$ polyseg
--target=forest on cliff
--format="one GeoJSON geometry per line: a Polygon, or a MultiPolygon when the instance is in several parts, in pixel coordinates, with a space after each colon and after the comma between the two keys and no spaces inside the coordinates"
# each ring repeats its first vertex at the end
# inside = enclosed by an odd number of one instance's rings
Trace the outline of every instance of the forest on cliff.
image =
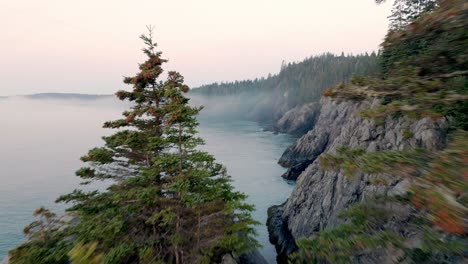
{"type": "MultiPolygon", "coordinates": [[[[325,91],[324,96],[333,102],[347,102],[361,106],[357,113],[362,123],[394,133],[393,124],[400,122],[414,124],[428,122],[435,125],[439,136],[434,138],[434,146],[428,147],[410,145],[397,149],[367,151],[360,147],[338,146],[335,151],[322,154],[318,159],[321,170],[338,172],[340,176],[351,184],[365,179],[377,190],[372,197],[355,201],[340,212],[341,223],[316,232],[296,241],[299,249],[292,257],[295,263],[335,263],[388,261],[402,263],[464,263],[467,259],[466,244],[468,207],[467,200],[468,187],[467,182],[468,104],[468,48],[467,44],[468,8],[465,0],[444,0],[440,1],[396,1],[391,20],[391,27],[382,46],[380,62],[381,72],[380,77],[356,76],[348,83],[342,83],[325,91]],[[402,182],[409,184],[398,193],[393,187],[402,182]]],[[[397,133],[402,135],[401,140],[410,142],[418,136],[408,126],[397,133]]],[[[423,136],[420,142],[430,142],[423,136]]]]}

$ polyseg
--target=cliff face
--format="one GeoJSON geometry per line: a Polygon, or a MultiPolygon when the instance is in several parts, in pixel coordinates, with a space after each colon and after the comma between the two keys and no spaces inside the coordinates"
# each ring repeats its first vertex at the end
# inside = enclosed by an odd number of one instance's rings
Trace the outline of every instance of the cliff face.
{"type": "Polygon", "coordinates": [[[338,215],[352,204],[364,201],[368,197],[384,192],[391,194],[400,194],[405,192],[408,181],[388,176],[389,188],[370,184],[373,176],[362,174],[350,179],[338,171],[325,171],[320,168],[318,157],[325,153],[334,153],[338,147],[361,148],[367,151],[388,150],[401,150],[407,148],[423,148],[431,150],[437,150],[443,148],[446,144],[447,121],[443,119],[435,121],[428,118],[420,120],[412,120],[405,118],[394,118],[388,117],[382,124],[376,125],[375,121],[359,117],[360,111],[379,104],[379,100],[351,101],[333,101],[328,98],[322,98],[320,104],[320,113],[314,128],[299,139],[285,151],[279,162],[284,166],[296,169],[297,184],[290,197],[284,205],[271,208],[269,223],[271,239],[277,246],[280,256],[289,253],[294,250],[295,240],[307,236],[324,229],[334,227],[342,223],[338,215]]]}
{"type": "Polygon", "coordinates": [[[320,104],[317,102],[313,102],[315,103],[311,103],[298,106],[286,112],[276,123],[273,129],[274,130],[281,133],[285,133],[299,136],[303,135],[313,128],[318,117],[320,108],[320,104]]]}
{"type": "Polygon", "coordinates": [[[257,249],[255,249],[238,257],[234,257],[230,254],[227,254],[223,256],[220,264],[267,264],[267,262],[257,249]]]}

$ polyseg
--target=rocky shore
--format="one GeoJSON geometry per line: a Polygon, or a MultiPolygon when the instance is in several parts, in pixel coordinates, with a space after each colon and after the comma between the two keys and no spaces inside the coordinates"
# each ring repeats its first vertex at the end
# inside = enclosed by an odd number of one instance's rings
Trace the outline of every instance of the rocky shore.
{"type": "MultiPolygon", "coordinates": [[[[343,222],[338,216],[344,210],[354,203],[359,203],[374,195],[385,192],[391,195],[405,193],[408,181],[393,177],[388,177],[389,187],[371,185],[372,175],[361,174],[356,179],[350,180],[340,171],[325,171],[321,169],[318,157],[325,153],[334,153],[338,147],[361,148],[369,152],[381,150],[400,150],[408,148],[424,148],[432,151],[441,149],[446,146],[447,138],[448,122],[444,119],[434,120],[427,118],[416,121],[401,117],[397,118],[389,117],[382,122],[378,124],[373,120],[361,118],[359,114],[362,110],[380,104],[377,99],[358,101],[347,100],[343,101],[323,97],[320,102],[320,109],[314,112],[319,113],[313,128],[291,145],[284,153],[278,163],[290,169],[282,176],[297,181],[295,188],[287,201],[282,205],[271,207],[268,213],[268,226],[271,242],[275,244],[278,254],[278,263],[285,263],[285,257],[295,249],[295,241],[300,238],[309,236],[316,232],[339,225],[343,222]]],[[[380,253],[367,259],[363,257],[362,261],[370,263],[390,256],[380,253]]],[[[401,213],[398,217],[403,223],[408,212],[401,208],[401,213]]]]}
{"type": "Polygon", "coordinates": [[[270,126],[265,130],[267,130],[279,133],[284,133],[293,135],[298,136],[302,136],[314,127],[316,121],[319,115],[320,105],[318,102],[315,102],[297,106],[284,113],[275,123],[275,124],[270,126]]]}

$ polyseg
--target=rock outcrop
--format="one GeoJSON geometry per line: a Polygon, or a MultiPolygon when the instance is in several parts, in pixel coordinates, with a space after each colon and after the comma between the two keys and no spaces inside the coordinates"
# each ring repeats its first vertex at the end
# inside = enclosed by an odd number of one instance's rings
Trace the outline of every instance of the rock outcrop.
{"type": "Polygon", "coordinates": [[[298,163],[291,166],[281,177],[287,180],[291,180],[293,181],[297,180],[298,176],[312,163],[312,160],[305,160],[303,161],[298,163]]]}
{"type": "Polygon", "coordinates": [[[6,256],[2,261],[1,263],[0,261],[0,264],[9,264],[9,256],[6,256]]]}
{"type": "Polygon", "coordinates": [[[276,132],[289,134],[299,136],[303,135],[313,128],[317,119],[319,115],[320,105],[317,101],[312,103],[306,104],[294,107],[294,108],[286,112],[276,123],[271,129],[276,132]]]}
{"type": "Polygon", "coordinates": [[[270,242],[275,245],[276,251],[278,252],[277,259],[278,263],[287,263],[288,254],[294,252],[297,248],[294,242],[294,239],[290,233],[285,222],[282,218],[283,212],[283,205],[273,206],[268,209],[267,228],[268,226],[269,238],[270,242]]]}
{"type": "Polygon", "coordinates": [[[265,259],[257,249],[255,249],[247,253],[242,254],[237,260],[238,263],[241,264],[267,264],[267,262],[265,259]]]}
{"type": "Polygon", "coordinates": [[[220,264],[267,264],[267,262],[257,249],[255,249],[247,253],[245,253],[238,257],[234,257],[230,254],[227,254],[223,256],[220,264]]]}
{"type": "Polygon", "coordinates": [[[281,165],[294,168],[297,179],[297,184],[290,197],[284,205],[271,208],[268,221],[270,233],[280,255],[288,254],[298,238],[305,237],[324,229],[334,227],[342,223],[342,219],[338,217],[340,213],[354,203],[365,201],[367,198],[383,192],[398,194],[405,193],[408,182],[394,177],[388,177],[389,187],[378,186],[370,184],[374,176],[362,174],[352,179],[348,178],[339,171],[325,171],[321,169],[318,157],[325,153],[334,153],[338,147],[361,148],[367,151],[390,150],[400,150],[408,148],[422,148],[430,150],[440,150],[446,145],[446,135],[448,128],[448,122],[444,119],[434,120],[427,118],[419,120],[413,120],[402,117],[389,117],[380,124],[376,124],[374,120],[360,118],[359,113],[363,110],[380,104],[377,99],[358,101],[336,101],[323,97],[320,102],[321,106],[320,113],[314,128],[299,139],[287,149],[279,161],[281,165]]]}

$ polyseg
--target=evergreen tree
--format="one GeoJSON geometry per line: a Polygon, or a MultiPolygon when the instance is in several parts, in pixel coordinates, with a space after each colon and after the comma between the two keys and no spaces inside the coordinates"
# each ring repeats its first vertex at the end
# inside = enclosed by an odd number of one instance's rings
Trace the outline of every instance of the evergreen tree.
{"type": "MultiPolygon", "coordinates": [[[[392,13],[389,17],[391,30],[400,30],[407,25],[412,22],[416,20],[421,14],[434,10],[438,5],[440,1],[438,0],[395,0],[393,4],[392,13]]],[[[385,2],[385,0],[375,0],[379,4],[385,2]]]]}
{"type": "Polygon", "coordinates": [[[27,236],[28,240],[24,244],[9,252],[11,258],[9,263],[24,264],[30,264],[34,263],[47,264],[64,264],[69,263],[67,253],[71,247],[65,240],[67,234],[62,231],[61,228],[63,223],[54,213],[44,207],[40,207],[33,212],[33,215],[39,219],[34,221],[24,228],[23,232],[27,236]]]}
{"type": "MultiPolygon", "coordinates": [[[[60,197],[57,201],[74,203],[70,210],[80,218],[79,223],[66,229],[67,234],[75,236],[68,249],[73,248],[67,255],[82,262],[89,260],[113,263],[212,263],[220,260],[222,255],[228,253],[238,255],[259,246],[252,236],[256,233],[252,226],[258,224],[249,216],[254,207],[244,202],[246,196],[233,190],[230,178],[223,167],[209,154],[197,148],[204,141],[196,136],[196,116],[201,109],[189,106],[189,101],[184,95],[189,89],[178,72],[169,72],[166,80],[161,82],[162,64],[166,62],[156,50],[150,27],[149,34],[140,36],[146,46],[143,50],[148,59],[139,66],[140,71],[134,76],[125,78],[124,82],[133,86],[132,91],[120,91],[116,93],[118,99],[132,101],[132,107],[123,113],[124,118],[104,123],[104,127],[119,129],[112,136],[104,137],[105,145],[91,150],[81,159],[89,165],[77,171],[77,175],[85,180],[84,185],[94,181],[111,180],[112,184],[104,192],[76,190],[70,194],[60,197]]],[[[13,258],[11,263],[20,263],[18,258],[13,258]]]]}

